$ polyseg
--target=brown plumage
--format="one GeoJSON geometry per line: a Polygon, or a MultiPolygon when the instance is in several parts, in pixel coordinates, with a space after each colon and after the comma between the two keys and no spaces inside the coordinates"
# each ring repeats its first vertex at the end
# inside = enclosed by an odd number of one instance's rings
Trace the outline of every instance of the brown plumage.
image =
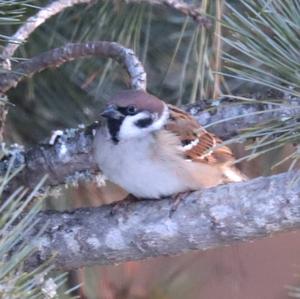
{"type": "Polygon", "coordinates": [[[160,116],[163,110],[164,106],[163,102],[159,100],[158,102],[155,96],[149,94],[145,94],[143,91],[139,90],[134,91],[132,90],[126,90],[120,92],[115,95],[109,100],[108,105],[117,105],[118,107],[122,107],[135,106],[139,112],[140,111],[145,110],[157,113],[160,116]]]}
{"type": "Polygon", "coordinates": [[[185,151],[186,158],[194,161],[198,161],[203,163],[214,164],[219,163],[234,162],[234,157],[231,150],[226,146],[222,145],[222,140],[213,134],[208,132],[191,116],[182,110],[172,105],[168,105],[170,113],[169,121],[167,123],[165,127],[179,137],[183,146],[187,146],[194,143],[194,145],[189,149],[185,151]]]}

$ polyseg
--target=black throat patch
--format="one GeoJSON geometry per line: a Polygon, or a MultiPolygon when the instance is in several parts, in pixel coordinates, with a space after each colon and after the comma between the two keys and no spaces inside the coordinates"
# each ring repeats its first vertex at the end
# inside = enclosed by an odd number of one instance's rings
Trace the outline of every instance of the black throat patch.
{"type": "Polygon", "coordinates": [[[124,119],[125,118],[122,118],[118,119],[108,119],[107,121],[108,129],[110,133],[112,141],[116,144],[119,142],[118,135],[121,125],[124,119]]]}

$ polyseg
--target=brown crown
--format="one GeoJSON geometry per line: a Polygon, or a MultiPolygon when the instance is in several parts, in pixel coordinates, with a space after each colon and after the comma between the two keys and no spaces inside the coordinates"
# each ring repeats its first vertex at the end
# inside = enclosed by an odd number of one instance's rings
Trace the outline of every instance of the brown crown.
{"type": "Polygon", "coordinates": [[[158,113],[160,116],[162,113],[164,108],[164,104],[161,100],[154,96],[149,94],[144,91],[140,90],[125,90],[127,91],[123,91],[119,92],[112,97],[108,102],[109,106],[111,104],[116,105],[120,107],[126,107],[130,105],[134,105],[138,110],[143,111],[148,111],[152,113],[158,113]]]}

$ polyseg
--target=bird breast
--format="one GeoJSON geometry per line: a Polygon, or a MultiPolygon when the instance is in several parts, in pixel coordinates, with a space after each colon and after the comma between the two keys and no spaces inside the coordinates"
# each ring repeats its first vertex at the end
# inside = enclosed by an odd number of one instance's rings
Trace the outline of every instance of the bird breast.
{"type": "Polygon", "coordinates": [[[134,138],[129,140],[121,141],[116,144],[111,141],[104,130],[99,130],[95,137],[95,158],[101,170],[108,179],[117,184],[130,193],[137,197],[144,198],[157,198],[197,188],[196,183],[191,174],[187,172],[188,166],[191,162],[185,161],[179,149],[179,140],[172,134],[164,133],[150,134],[146,137],[142,138],[134,138]]]}

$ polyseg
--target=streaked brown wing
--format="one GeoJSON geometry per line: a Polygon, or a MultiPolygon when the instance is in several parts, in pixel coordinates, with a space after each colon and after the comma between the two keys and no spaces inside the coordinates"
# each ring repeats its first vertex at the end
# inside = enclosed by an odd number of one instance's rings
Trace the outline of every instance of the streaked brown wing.
{"type": "Polygon", "coordinates": [[[181,139],[182,148],[185,154],[186,158],[195,161],[204,162],[210,164],[216,164],[230,162],[234,160],[232,152],[227,146],[221,146],[222,141],[216,136],[208,132],[202,127],[198,123],[194,118],[182,110],[172,105],[169,105],[170,115],[169,121],[166,126],[166,129],[177,135],[181,139]]]}

